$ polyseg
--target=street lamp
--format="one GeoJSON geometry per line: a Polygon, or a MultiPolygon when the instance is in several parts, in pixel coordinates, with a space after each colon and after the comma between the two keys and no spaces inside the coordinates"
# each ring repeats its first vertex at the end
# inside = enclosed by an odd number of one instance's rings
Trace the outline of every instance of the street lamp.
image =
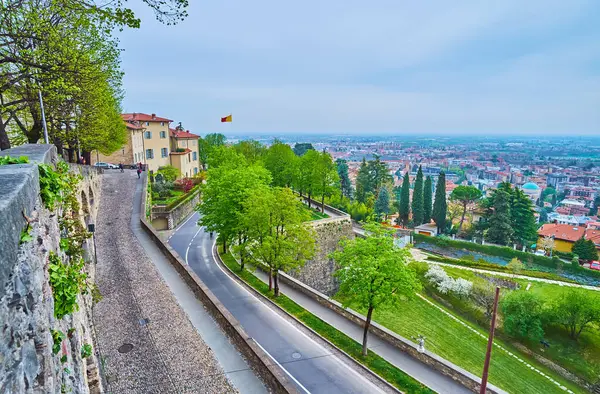
{"type": "Polygon", "coordinates": [[[94,248],[94,254],[95,264],[97,264],[97,254],[96,250],[95,233],[95,224],[91,223],[89,223],[88,226],[88,232],[92,233],[93,242],[94,248]]]}

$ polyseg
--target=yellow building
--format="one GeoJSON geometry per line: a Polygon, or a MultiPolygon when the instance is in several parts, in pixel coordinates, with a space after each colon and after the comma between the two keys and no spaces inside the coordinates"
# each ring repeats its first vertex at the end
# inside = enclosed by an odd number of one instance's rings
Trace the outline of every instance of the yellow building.
{"type": "Polygon", "coordinates": [[[168,130],[170,131],[171,149],[170,155],[171,165],[179,169],[182,177],[190,177],[196,175],[199,170],[198,147],[198,142],[199,136],[184,130],[178,128],[168,130]]]}
{"type": "Polygon", "coordinates": [[[564,224],[550,223],[548,224],[544,224],[538,231],[539,240],[538,245],[541,245],[542,238],[551,237],[554,239],[554,245],[553,249],[562,252],[571,252],[574,243],[581,238],[585,236],[587,240],[589,237],[586,231],[586,226],[577,226],[570,224],[564,224]]]}
{"type": "Polygon", "coordinates": [[[105,162],[115,164],[122,164],[129,165],[140,162],[144,163],[144,148],[143,135],[145,130],[138,121],[125,121],[128,134],[126,144],[120,149],[110,155],[104,155],[98,151],[96,157],[96,162],[105,162]]]}
{"type": "Polygon", "coordinates": [[[138,122],[143,129],[143,156],[141,162],[148,165],[148,169],[155,172],[162,166],[170,165],[170,147],[169,124],[173,121],[166,118],[156,116],[156,114],[132,113],[122,114],[123,119],[127,122],[138,122]]]}

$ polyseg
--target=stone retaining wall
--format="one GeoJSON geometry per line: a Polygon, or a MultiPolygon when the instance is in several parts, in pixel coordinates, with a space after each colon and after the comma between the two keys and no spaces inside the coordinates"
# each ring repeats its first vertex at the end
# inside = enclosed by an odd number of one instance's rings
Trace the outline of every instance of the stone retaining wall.
{"type": "MultiPolygon", "coordinates": [[[[40,197],[38,163],[54,164],[59,160],[54,145],[29,144],[0,152],[0,156],[8,155],[12,157],[29,156],[29,164],[0,166],[0,260],[0,320],[2,327],[0,334],[0,393],[50,393],[71,392],[78,393],[101,392],[102,388],[95,354],[85,359],[81,358],[81,346],[94,343],[91,315],[92,300],[90,295],[79,295],[77,301],[80,310],[59,320],[54,317],[54,304],[52,292],[48,279],[48,257],[50,250],[59,253],[60,232],[57,214],[46,210],[40,197]],[[52,351],[53,342],[51,330],[59,330],[69,335],[62,343],[60,351],[56,356],[52,351]],[[32,240],[19,244],[21,231],[26,227],[26,219],[30,222],[32,240]]],[[[84,177],[79,186],[78,195],[81,204],[80,219],[87,224],[94,223],[96,215],[101,182],[98,170],[86,166],[70,165],[71,171],[80,173],[84,177]]],[[[95,274],[94,246],[91,239],[84,244],[86,265],[89,282],[93,282],[95,274]]]]}
{"type": "MultiPolygon", "coordinates": [[[[420,353],[415,344],[373,321],[372,321],[369,331],[373,334],[391,344],[406,353],[446,375],[478,394],[482,383],[480,378],[442,358],[430,352],[420,353]]],[[[330,309],[364,328],[366,317],[350,309],[346,309],[338,302],[332,299],[290,276],[280,272],[280,280],[285,283],[298,290],[330,309]]],[[[504,391],[492,385],[488,384],[486,393],[495,394],[505,393],[504,391]]]]}
{"type": "MultiPolygon", "coordinates": [[[[273,363],[269,356],[246,334],[243,328],[239,323],[192,270],[168,244],[162,241],[155,229],[141,216],[142,227],[161,250],[182,278],[225,332],[236,347],[273,393],[290,393],[297,394],[298,391],[295,386],[288,378],[280,367],[273,363]]],[[[145,212],[146,200],[145,193],[141,205],[141,212],[145,212]]]]}
{"type": "Polygon", "coordinates": [[[193,212],[200,200],[200,194],[198,191],[191,199],[179,204],[172,209],[168,211],[161,207],[152,207],[152,225],[158,230],[172,230],[193,212]]]}

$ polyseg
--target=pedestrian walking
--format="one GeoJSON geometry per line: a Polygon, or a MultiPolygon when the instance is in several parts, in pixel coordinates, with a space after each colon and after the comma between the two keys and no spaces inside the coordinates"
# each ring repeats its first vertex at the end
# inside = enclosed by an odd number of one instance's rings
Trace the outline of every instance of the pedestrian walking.
{"type": "Polygon", "coordinates": [[[122,163],[120,163],[119,166],[119,168],[122,173],[124,172],[124,168],[122,163]]]}
{"type": "Polygon", "coordinates": [[[142,172],[141,168],[138,168],[137,171],[138,179],[142,178],[141,177],[141,172],[142,172]]]}

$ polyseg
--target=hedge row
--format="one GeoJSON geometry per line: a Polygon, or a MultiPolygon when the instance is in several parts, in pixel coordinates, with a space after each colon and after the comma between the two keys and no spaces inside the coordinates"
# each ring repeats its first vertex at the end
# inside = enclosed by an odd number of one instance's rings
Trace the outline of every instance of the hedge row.
{"type": "MultiPolygon", "coordinates": [[[[487,270],[488,271],[511,273],[513,272],[505,266],[479,261],[466,260],[440,256],[428,256],[426,260],[439,262],[454,265],[487,270]]],[[[558,275],[557,274],[540,271],[524,270],[519,274],[526,276],[551,280],[554,280],[571,283],[579,283],[575,281],[558,275]]]]}
{"type": "Polygon", "coordinates": [[[188,193],[184,194],[169,204],[167,205],[166,210],[170,211],[171,210],[177,206],[192,199],[199,191],[200,185],[199,183],[198,185],[194,186],[188,193]]]}
{"type": "MultiPolygon", "coordinates": [[[[463,249],[473,251],[492,256],[504,257],[508,259],[517,258],[523,262],[546,267],[556,270],[559,265],[565,271],[574,272],[586,276],[596,278],[600,278],[600,271],[595,271],[582,268],[578,265],[564,264],[561,259],[555,256],[551,258],[530,253],[524,252],[507,247],[502,247],[490,245],[485,245],[463,241],[450,239],[446,237],[432,237],[414,233],[413,235],[415,244],[421,242],[433,244],[442,247],[448,247],[458,249],[463,249]]],[[[490,264],[496,267],[499,265],[490,264]]]]}

